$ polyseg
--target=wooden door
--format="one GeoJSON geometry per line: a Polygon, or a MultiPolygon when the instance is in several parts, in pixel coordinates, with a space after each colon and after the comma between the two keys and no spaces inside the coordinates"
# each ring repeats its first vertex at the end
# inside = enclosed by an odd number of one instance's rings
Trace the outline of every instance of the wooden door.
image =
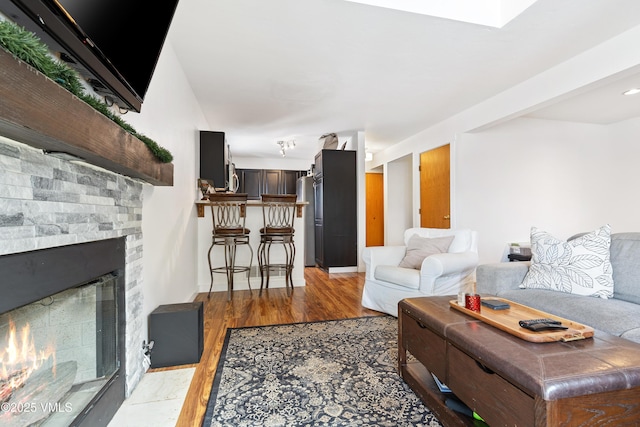
{"type": "Polygon", "coordinates": [[[383,174],[379,173],[365,173],[365,180],[366,208],[366,246],[384,246],[384,202],[383,179],[383,174]]]}
{"type": "Polygon", "coordinates": [[[432,228],[450,228],[451,221],[450,214],[450,144],[440,147],[420,154],[420,191],[421,195],[420,199],[421,227],[432,228]]]}

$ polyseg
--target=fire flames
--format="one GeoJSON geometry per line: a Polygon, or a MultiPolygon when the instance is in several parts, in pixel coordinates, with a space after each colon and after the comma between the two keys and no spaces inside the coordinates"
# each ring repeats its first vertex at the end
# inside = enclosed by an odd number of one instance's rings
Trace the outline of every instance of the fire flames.
{"type": "Polygon", "coordinates": [[[43,350],[37,351],[35,346],[29,323],[26,323],[21,329],[18,335],[15,324],[10,318],[9,323],[9,329],[6,336],[6,348],[0,347],[0,402],[5,402],[10,398],[14,390],[18,389],[24,384],[31,374],[41,366],[51,357],[56,357],[52,348],[47,348],[43,350]]]}

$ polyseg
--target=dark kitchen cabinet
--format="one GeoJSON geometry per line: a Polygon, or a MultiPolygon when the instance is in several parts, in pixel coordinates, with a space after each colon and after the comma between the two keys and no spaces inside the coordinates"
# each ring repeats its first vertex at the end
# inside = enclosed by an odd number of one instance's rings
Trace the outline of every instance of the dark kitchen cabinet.
{"type": "Polygon", "coordinates": [[[247,193],[250,200],[259,200],[262,194],[296,194],[296,188],[297,179],[306,174],[306,171],[293,170],[237,169],[236,171],[239,181],[239,192],[247,193]]]}
{"type": "Polygon", "coordinates": [[[227,166],[225,142],[225,133],[213,131],[200,131],[200,171],[199,178],[206,179],[213,183],[214,188],[227,188],[227,166]]]}
{"type": "Polygon", "coordinates": [[[306,171],[286,170],[282,170],[281,181],[283,194],[296,194],[297,188],[297,182],[298,178],[306,175],[306,171]]]}
{"type": "Polygon", "coordinates": [[[239,185],[238,191],[241,193],[247,193],[249,200],[259,200],[262,193],[262,170],[258,169],[237,169],[236,174],[238,175],[239,185]]]}
{"type": "Polygon", "coordinates": [[[319,267],[327,270],[333,267],[357,266],[357,193],[356,152],[348,150],[323,150],[315,156],[314,183],[315,208],[314,213],[316,262],[319,267]]]}
{"type": "Polygon", "coordinates": [[[263,170],[263,186],[262,193],[267,194],[284,194],[281,183],[282,171],[280,170],[263,170]]]}

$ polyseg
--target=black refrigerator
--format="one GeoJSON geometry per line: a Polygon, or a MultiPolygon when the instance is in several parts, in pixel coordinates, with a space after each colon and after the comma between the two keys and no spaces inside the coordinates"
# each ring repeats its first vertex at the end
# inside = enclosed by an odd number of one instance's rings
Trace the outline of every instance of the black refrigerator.
{"type": "Polygon", "coordinates": [[[335,267],[350,267],[357,266],[357,189],[356,152],[348,150],[328,150],[324,149],[315,156],[314,181],[315,207],[314,211],[315,245],[315,251],[316,265],[328,271],[335,267]]]}

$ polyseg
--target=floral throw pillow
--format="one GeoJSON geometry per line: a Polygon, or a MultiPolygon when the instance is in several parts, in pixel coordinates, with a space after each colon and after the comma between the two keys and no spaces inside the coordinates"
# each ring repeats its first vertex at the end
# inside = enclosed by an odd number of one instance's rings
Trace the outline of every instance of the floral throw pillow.
{"type": "Polygon", "coordinates": [[[519,288],[546,289],[580,295],[604,298],[612,298],[614,290],[610,257],[611,230],[609,224],[567,242],[558,239],[546,232],[535,227],[531,227],[531,247],[532,255],[531,266],[519,288]]]}

